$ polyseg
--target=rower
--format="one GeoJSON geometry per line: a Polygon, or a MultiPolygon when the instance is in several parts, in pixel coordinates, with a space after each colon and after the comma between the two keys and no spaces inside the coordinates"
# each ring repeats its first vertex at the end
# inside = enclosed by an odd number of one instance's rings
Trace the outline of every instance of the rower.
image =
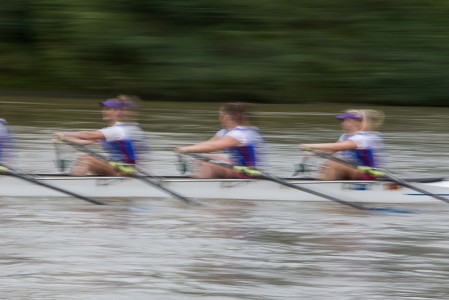
{"type": "Polygon", "coordinates": [[[7,121],[1,118],[0,119],[0,162],[3,163],[12,164],[15,158],[15,155],[16,151],[15,142],[11,128],[8,126],[7,121]]]}
{"type": "Polygon", "coordinates": [[[374,110],[351,110],[347,110],[335,117],[341,121],[341,126],[344,132],[340,137],[337,142],[333,143],[307,144],[299,144],[300,150],[314,150],[323,151],[331,153],[338,153],[340,159],[342,159],[355,167],[353,167],[331,160],[327,161],[324,167],[321,175],[321,179],[326,180],[349,180],[353,179],[370,180],[376,179],[372,175],[358,170],[356,167],[363,166],[373,168],[382,168],[384,163],[385,149],[382,136],[375,130],[383,124],[384,116],[382,112],[374,110]]]}
{"type": "MultiPolygon", "coordinates": [[[[208,155],[208,157],[225,161],[235,165],[257,168],[262,168],[266,166],[266,145],[261,133],[258,128],[250,124],[249,119],[248,104],[236,102],[224,104],[219,111],[219,120],[223,128],[216,133],[213,137],[206,141],[192,145],[179,147],[175,148],[175,152],[179,154],[190,153],[209,153],[218,151],[222,151],[229,156],[217,155],[208,155]]],[[[202,178],[239,178],[245,176],[236,171],[204,161],[199,161],[194,171],[193,177],[202,178]]]]}
{"type": "Polygon", "coordinates": [[[106,122],[108,126],[102,129],[92,131],[58,132],[54,133],[54,137],[58,140],[66,140],[73,143],[81,145],[89,145],[98,143],[102,144],[103,148],[109,155],[109,162],[98,157],[88,154],[80,154],[69,173],[69,175],[76,176],[96,175],[117,176],[123,175],[127,171],[132,171],[136,161],[134,145],[125,128],[119,121],[123,111],[123,107],[118,99],[113,98],[100,103],[102,110],[102,119],[106,122]]]}
{"type": "Polygon", "coordinates": [[[139,110],[139,106],[138,102],[140,101],[139,97],[135,96],[121,94],[116,97],[119,100],[123,110],[120,116],[120,121],[126,130],[128,135],[132,141],[135,148],[136,160],[138,167],[142,169],[146,169],[149,167],[150,159],[150,145],[149,140],[146,133],[142,129],[138,121],[139,110]]]}

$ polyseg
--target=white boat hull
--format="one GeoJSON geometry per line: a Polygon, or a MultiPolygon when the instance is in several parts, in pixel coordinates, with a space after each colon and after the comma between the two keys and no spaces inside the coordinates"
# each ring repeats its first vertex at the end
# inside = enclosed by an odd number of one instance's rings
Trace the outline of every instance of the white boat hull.
{"type": "MultiPolygon", "coordinates": [[[[159,181],[162,186],[178,193],[183,196],[199,200],[205,199],[234,200],[298,201],[330,201],[323,198],[267,180],[225,179],[196,179],[175,177],[171,178],[167,177],[159,181]]],[[[443,202],[432,197],[398,185],[390,182],[378,181],[331,181],[295,180],[289,179],[290,183],[331,196],[344,201],[362,203],[430,203],[443,202]]],[[[171,198],[166,192],[135,178],[113,177],[71,177],[54,175],[33,177],[45,183],[85,196],[95,198],[171,198]]],[[[60,192],[18,178],[7,176],[0,176],[0,197],[43,197],[48,198],[69,196],[60,192]]],[[[411,183],[415,186],[434,194],[449,198],[449,181],[440,181],[432,183],[411,183]]]]}

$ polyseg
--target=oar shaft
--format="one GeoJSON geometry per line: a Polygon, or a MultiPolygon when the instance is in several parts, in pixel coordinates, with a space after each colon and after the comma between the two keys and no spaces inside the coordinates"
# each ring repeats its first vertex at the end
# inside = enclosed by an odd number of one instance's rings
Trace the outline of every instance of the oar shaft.
{"type": "MultiPolygon", "coordinates": [[[[259,175],[255,178],[258,178],[272,181],[285,186],[305,192],[326,199],[342,204],[358,209],[363,210],[380,210],[375,208],[371,208],[360,205],[342,200],[335,197],[318,192],[304,187],[299,185],[293,184],[280,178],[270,174],[268,174],[259,170],[252,170],[255,174],[259,175]]],[[[191,153],[188,154],[196,159],[208,162],[216,165],[235,170],[240,167],[229,163],[212,159],[202,155],[191,153]]]]}
{"type": "Polygon", "coordinates": [[[384,177],[389,180],[400,185],[410,189],[418,192],[422,194],[427,195],[439,200],[449,203],[449,199],[446,198],[442,196],[432,193],[429,192],[425,190],[415,186],[404,180],[395,178],[394,177],[387,174],[384,174],[384,177]]]}
{"type": "MultiPolygon", "coordinates": [[[[418,192],[422,194],[427,195],[439,200],[449,203],[449,199],[439,195],[435,194],[413,185],[409,182],[401,178],[397,178],[389,174],[386,171],[373,169],[374,173],[378,173],[384,178],[399,185],[410,189],[418,192]]],[[[337,162],[338,163],[357,169],[361,170],[363,172],[364,169],[361,169],[357,166],[340,158],[325,153],[314,151],[315,154],[320,157],[337,162]]],[[[365,169],[370,170],[370,167],[365,169]]]]}
{"type": "MultiPolygon", "coordinates": [[[[161,185],[158,181],[154,180],[154,176],[151,175],[136,167],[135,166],[135,170],[139,173],[146,176],[141,176],[134,174],[126,174],[144,182],[149,185],[157,188],[178,199],[179,199],[189,204],[200,204],[192,199],[191,199],[181,195],[176,192],[161,185]]],[[[89,154],[105,161],[109,162],[107,157],[82,145],[79,145],[66,140],[62,141],[69,145],[82,152],[89,154]]]]}
{"type": "Polygon", "coordinates": [[[288,182],[273,176],[269,176],[265,175],[261,178],[273,181],[282,185],[302,191],[312,194],[316,196],[336,202],[342,204],[347,205],[354,208],[362,210],[371,210],[371,208],[370,208],[353,203],[342,200],[339,199],[332,196],[321,193],[317,191],[313,190],[297,185],[288,182]]]}
{"type": "Polygon", "coordinates": [[[142,181],[165,192],[171,195],[176,198],[180,199],[185,202],[191,204],[198,204],[197,202],[192,199],[186,197],[179,194],[174,191],[164,187],[158,182],[151,179],[150,179],[149,175],[138,170],[138,172],[146,176],[133,176],[133,177],[142,181]]]}
{"type": "Polygon", "coordinates": [[[37,180],[29,176],[8,170],[4,171],[3,170],[3,174],[21,179],[50,189],[75,197],[97,205],[107,205],[104,203],[99,201],[92,198],[81,195],[64,189],[58,187],[53,185],[51,185],[39,180],[37,180]]]}

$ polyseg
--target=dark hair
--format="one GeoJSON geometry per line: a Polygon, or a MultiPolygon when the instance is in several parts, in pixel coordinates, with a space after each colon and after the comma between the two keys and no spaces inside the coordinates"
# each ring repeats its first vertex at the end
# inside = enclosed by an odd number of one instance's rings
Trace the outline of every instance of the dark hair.
{"type": "Polygon", "coordinates": [[[246,103],[238,102],[233,102],[229,103],[226,103],[221,106],[221,110],[225,113],[231,116],[232,119],[239,124],[243,124],[247,123],[250,116],[250,104],[246,103]]]}

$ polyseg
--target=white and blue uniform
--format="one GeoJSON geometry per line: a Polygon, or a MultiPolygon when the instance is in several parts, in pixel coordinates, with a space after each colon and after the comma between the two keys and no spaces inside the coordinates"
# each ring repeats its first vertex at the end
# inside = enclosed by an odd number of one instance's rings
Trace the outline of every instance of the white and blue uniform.
{"type": "Polygon", "coordinates": [[[145,163],[149,163],[150,159],[150,144],[146,135],[138,123],[124,123],[121,125],[125,128],[127,136],[131,139],[135,149],[136,160],[139,164],[143,164],[143,167],[145,163]]]}
{"type": "Polygon", "coordinates": [[[344,134],[340,136],[339,141],[341,142],[349,140],[354,142],[357,146],[357,149],[341,151],[341,158],[354,165],[361,166],[366,166],[376,168],[380,168],[384,167],[384,160],[386,154],[385,150],[385,146],[382,139],[381,135],[377,132],[359,132],[353,135],[348,134],[344,134]]]}
{"type": "Polygon", "coordinates": [[[12,132],[7,123],[5,119],[0,119],[0,162],[6,162],[11,163],[14,157],[15,157],[14,152],[15,154],[15,141],[12,132]]]}
{"type": "Polygon", "coordinates": [[[98,131],[102,132],[106,139],[102,142],[103,149],[109,154],[109,160],[122,163],[134,165],[136,162],[136,156],[135,147],[125,128],[121,123],[117,122],[112,126],[101,129],[98,131]]]}
{"type": "Polygon", "coordinates": [[[230,159],[236,164],[243,166],[248,166],[258,168],[262,168],[266,166],[266,162],[265,158],[266,154],[266,144],[258,128],[256,127],[238,126],[232,130],[222,129],[215,136],[222,137],[229,136],[239,141],[240,142],[239,146],[226,149],[223,151],[228,154],[230,159]]]}

